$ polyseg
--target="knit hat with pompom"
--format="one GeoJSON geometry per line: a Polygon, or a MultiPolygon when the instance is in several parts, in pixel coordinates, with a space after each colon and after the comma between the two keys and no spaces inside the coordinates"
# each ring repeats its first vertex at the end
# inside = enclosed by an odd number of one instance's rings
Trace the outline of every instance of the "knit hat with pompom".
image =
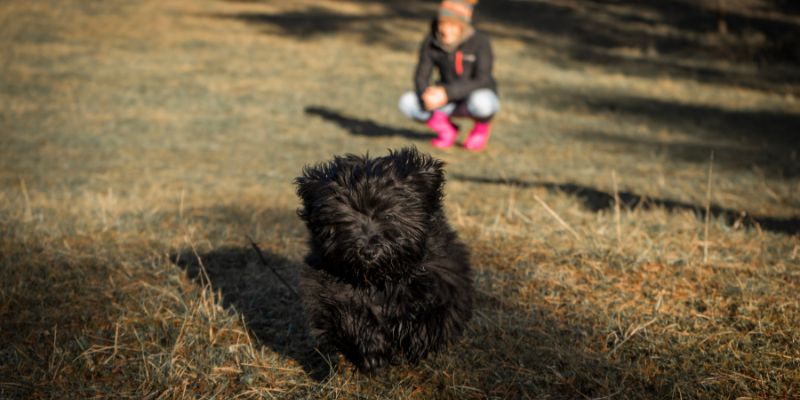
{"type": "Polygon", "coordinates": [[[438,18],[448,20],[470,26],[474,7],[477,4],[478,0],[443,0],[439,7],[438,14],[438,18]]]}

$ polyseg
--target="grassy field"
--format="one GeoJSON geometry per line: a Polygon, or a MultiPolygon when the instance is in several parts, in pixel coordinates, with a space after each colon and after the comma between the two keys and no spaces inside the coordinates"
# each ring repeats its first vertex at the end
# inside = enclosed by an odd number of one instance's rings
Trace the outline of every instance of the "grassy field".
{"type": "Polygon", "coordinates": [[[502,103],[488,151],[434,150],[425,127],[403,119],[395,103],[410,86],[417,48],[437,1],[30,0],[0,2],[0,399],[33,398],[281,398],[800,399],[800,34],[800,9],[787,0],[618,2],[591,0],[486,0],[479,7],[476,25],[492,34],[502,103]],[[379,154],[410,143],[447,161],[446,211],[472,253],[478,295],[474,317],[462,340],[418,366],[399,365],[370,378],[354,372],[343,360],[316,352],[295,298],[260,261],[247,237],[259,244],[268,263],[295,285],[306,246],[292,181],[305,165],[347,152],[379,154]]]}

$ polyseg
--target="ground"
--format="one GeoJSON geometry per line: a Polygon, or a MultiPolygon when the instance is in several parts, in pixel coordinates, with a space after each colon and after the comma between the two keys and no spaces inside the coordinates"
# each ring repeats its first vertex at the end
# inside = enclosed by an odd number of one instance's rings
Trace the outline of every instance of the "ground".
{"type": "Polygon", "coordinates": [[[437,1],[95,0],[0,2],[0,398],[676,398],[800,398],[800,162],[800,8],[791,1],[744,0],[714,1],[486,0],[477,7],[476,25],[492,35],[502,105],[486,152],[431,149],[428,129],[402,117],[395,106],[400,95],[410,88],[417,47],[437,6],[437,1]],[[344,153],[375,153],[411,144],[447,162],[446,210],[453,225],[472,251],[477,298],[474,317],[461,340],[417,366],[398,365],[372,377],[359,374],[338,358],[316,351],[294,294],[277,279],[273,269],[295,287],[307,245],[292,181],[304,166],[344,153]],[[264,252],[262,262],[249,239],[264,252]]]}

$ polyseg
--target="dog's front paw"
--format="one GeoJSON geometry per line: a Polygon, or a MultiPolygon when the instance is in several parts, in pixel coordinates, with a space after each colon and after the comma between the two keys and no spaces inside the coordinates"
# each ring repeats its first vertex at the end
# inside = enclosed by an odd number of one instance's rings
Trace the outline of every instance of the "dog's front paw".
{"type": "Polygon", "coordinates": [[[360,371],[370,374],[376,372],[389,364],[392,359],[392,352],[388,344],[382,341],[376,341],[368,348],[361,347],[358,359],[353,363],[356,364],[360,371]]]}
{"type": "Polygon", "coordinates": [[[339,348],[343,355],[361,372],[369,374],[373,373],[388,365],[392,358],[392,352],[389,346],[385,343],[370,343],[370,346],[365,346],[366,343],[359,343],[351,342],[349,343],[339,343],[339,348]]]}
{"type": "Polygon", "coordinates": [[[370,374],[376,372],[386,366],[389,362],[389,357],[382,355],[366,355],[360,364],[359,368],[362,372],[370,374]]]}

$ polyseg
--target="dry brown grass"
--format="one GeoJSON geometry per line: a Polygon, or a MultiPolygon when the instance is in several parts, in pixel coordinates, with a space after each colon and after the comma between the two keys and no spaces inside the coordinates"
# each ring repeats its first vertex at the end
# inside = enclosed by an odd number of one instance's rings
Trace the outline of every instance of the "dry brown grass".
{"type": "MultiPolygon", "coordinates": [[[[479,155],[456,150],[434,153],[448,162],[447,209],[453,224],[473,251],[478,300],[474,318],[462,341],[417,367],[400,365],[370,379],[317,352],[304,327],[300,307],[287,289],[262,265],[246,238],[254,237],[268,261],[294,285],[306,249],[291,180],[306,165],[334,154],[380,152],[412,142],[428,151],[423,127],[402,119],[394,108],[398,95],[409,86],[415,48],[434,4],[421,2],[335,1],[46,1],[0,3],[0,398],[800,398],[799,106],[796,63],[774,57],[790,37],[759,30],[765,20],[797,27],[800,17],[780,10],[792,6],[755,0],[729,3],[727,33],[698,31],[646,4],[532,1],[484,4],[486,17],[480,24],[494,34],[504,111],[498,118],[490,148],[479,155]],[[571,23],[596,29],[610,45],[561,28],[571,23]],[[532,27],[505,13],[531,12],[532,27]],[[680,52],[670,52],[669,43],[685,44],[680,52]],[[709,152],[714,151],[713,175],[709,176],[709,152]],[[739,29],[743,19],[756,28],[739,29]]],[[[714,8],[683,10],[694,17],[714,8]]]]}

